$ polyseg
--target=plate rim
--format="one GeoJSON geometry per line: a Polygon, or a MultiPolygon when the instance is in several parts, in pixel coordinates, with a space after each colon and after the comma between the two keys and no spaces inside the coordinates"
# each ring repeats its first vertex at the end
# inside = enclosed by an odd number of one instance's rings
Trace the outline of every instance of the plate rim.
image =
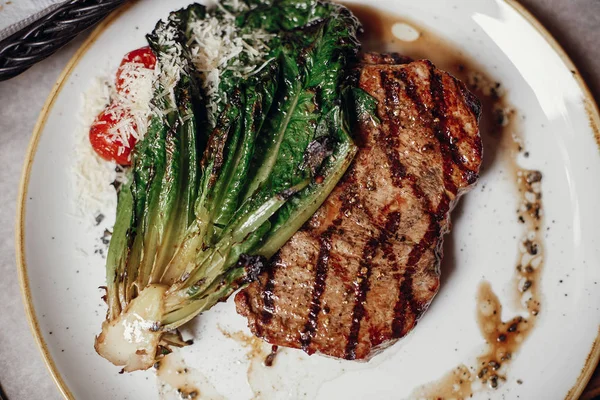
{"type": "MultiPolygon", "coordinates": [[[[116,10],[96,26],[70,59],[62,71],[47,98],[34,127],[25,156],[22,173],[20,179],[17,203],[15,238],[16,261],[21,295],[30,330],[34,337],[36,344],[44,362],[55,384],[65,399],[74,400],[75,398],[59,372],[49,352],[48,347],[42,335],[36,315],[31,295],[25,256],[25,227],[26,201],[32,164],[37,150],[40,138],[48,117],[58,96],[75,67],[100,35],[127,10],[136,2],[130,2],[116,10]]],[[[589,123],[600,151],[600,108],[578,68],[561,45],[541,22],[524,6],[516,0],[503,0],[528,22],[546,41],[559,56],[567,68],[573,72],[574,77],[583,93],[584,107],[589,119],[589,123]]],[[[580,397],[591,378],[600,360],[600,325],[597,335],[576,381],[566,395],[565,400],[575,400],[580,397]]],[[[594,396],[600,394],[600,388],[590,393],[594,396]]]]}

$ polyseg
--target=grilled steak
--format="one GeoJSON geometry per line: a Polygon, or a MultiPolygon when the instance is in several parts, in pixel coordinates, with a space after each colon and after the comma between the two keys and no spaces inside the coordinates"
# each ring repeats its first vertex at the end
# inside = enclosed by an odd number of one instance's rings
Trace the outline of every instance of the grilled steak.
{"type": "Polygon", "coordinates": [[[482,146],[478,130],[479,102],[462,83],[425,60],[412,62],[402,56],[368,54],[360,68],[359,86],[378,100],[377,115],[379,122],[363,117],[355,134],[360,150],[349,170],[314,216],[289,240],[272,260],[270,268],[236,296],[237,311],[248,318],[250,330],[272,344],[302,349],[310,354],[316,352],[344,359],[366,359],[408,333],[428,307],[438,290],[443,235],[450,230],[449,214],[459,196],[477,181],[482,154],[482,146]]]}

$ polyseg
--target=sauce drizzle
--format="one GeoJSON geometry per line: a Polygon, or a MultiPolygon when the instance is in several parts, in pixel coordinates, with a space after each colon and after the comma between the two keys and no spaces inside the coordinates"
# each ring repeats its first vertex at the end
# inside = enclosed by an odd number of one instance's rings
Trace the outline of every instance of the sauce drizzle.
{"type": "Polygon", "coordinates": [[[165,356],[155,363],[154,367],[156,372],[159,395],[161,399],[182,399],[187,400],[196,399],[225,400],[225,397],[219,394],[215,388],[205,376],[198,371],[187,366],[179,350],[175,351],[165,356]]]}

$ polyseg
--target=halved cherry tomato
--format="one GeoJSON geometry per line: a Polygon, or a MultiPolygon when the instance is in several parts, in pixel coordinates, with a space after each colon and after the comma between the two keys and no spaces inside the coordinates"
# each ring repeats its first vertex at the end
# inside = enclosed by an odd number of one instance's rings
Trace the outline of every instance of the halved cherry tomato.
{"type": "MultiPolygon", "coordinates": [[[[130,111],[117,104],[113,104],[108,107],[98,116],[90,129],[89,135],[90,143],[99,156],[108,161],[114,161],[119,164],[127,166],[131,164],[131,153],[136,142],[136,138],[130,134],[132,130],[136,130],[137,126],[132,122],[127,126],[123,126],[119,128],[125,134],[121,135],[113,129],[123,121],[128,120],[130,111]],[[127,142],[124,146],[122,136],[127,137],[127,142]]],[[[132,51],[125,55],[116,74],[116,88],[118,92],[127,92],[125,85],[127,71],[132,71],[128,68],[124,68],[129,64],[136,64],[135,68],[141,68],[154,69],[157,60],[155,55],[149,47],[145,47],[132,51]]]]}
{"type": "MultiPolygon", "coordinates": [[[[108,161],[115,161],[117,164],[126,166],[131,164],[131,153],[136,142],[134,135],[128,135],[128,146],[123,146],[122,140],[119,135],[114,135],[111,129],[122,120],[127,117],[127,111],[114,104],[108,107],[101,113],[96,118],[90,129],[89,135],[90,143],[99,156],[108,161]]],[[[138,129],[133,121],[130,126],[121,128],[122,129],[138,129]]]]}
{"type": "Polygon", "coordinates": [[[116,87],[117,91],[121,92],[125,85],[125,77],[123,77],[124,69],[124,65],[132,63],[138,64],[142,67],[148,69],[154,69],[157,61],[156,57],[150,48],[151,47],[143,47],[138,49],[137,49],[130,52],[125,55],[121,63],[116,75],[116,87]]]}

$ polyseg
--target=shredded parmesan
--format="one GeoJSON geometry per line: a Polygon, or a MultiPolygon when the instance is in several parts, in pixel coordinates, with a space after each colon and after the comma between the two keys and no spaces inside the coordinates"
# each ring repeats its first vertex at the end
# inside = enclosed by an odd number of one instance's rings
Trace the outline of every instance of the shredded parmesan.
{"type": "MultiPolygon", "coordinates": [[[[202,85],[207,97],[207,105],[209,122],[213,127],[221,106],[227,102],[226,94],[219,94],[219,87],[223,73],[230,70],[237,77],[248,77],[262,69],[270,60],[265,61],[265,57],[269,50],[267,44],[273,36],[262,30],[253,31],[252,34],[242,34],[236,25],[234,16],[218,3],[219,9],[222,13],[222,18],[218,18],[214,15],[199,19],[190,24],[190,32],[186,32],[190,39],[188,45],[190,49],[192,61],[196,68],[200,72],[202,85]],[[245,56],[244,60],[240,56],[243,52],[245,56]]],[[[238,1],[233,1],[230,6],[238,11],[247,6],[238,1]]]]}
{"type": "Polygon", "coordinates": [[[123,179],[122,173],[117,176],[115,163],[106,161],[100,158],[93,149],[89,140],[89,130],[96,117],[110,102],[110,94],[113,89],[108,79],[100,78],[93,81],[89,88],[82,94],[82,107],[79,114],[80,126],[76,134],[74,154],[74,179],[73,184],[75,195],[75,217],[88,221],[93,224],[95,216],[108,210],[116,210],[116,193],[111,183],[116,180],[123,179]]]}
{"type": "MultiPolygon", "coordinates": [[[[181,44],[177,42],[175,38],[177,33],[174,27],[170,25],[165,25],[157,32],[158,44],[163,50],[160,55],[160,61],[157,65],[156,78],[153,90],[157,93],[156,99],[168,98],[168,103],[174,108],[176,104],[176,100],[174,91],[176,86],[180,79],[182,71],[187,65],[184,65],[185,59],[182,55],[183,51],[181,44]]],[[[175,108],[164,110],[161,109],[151,104],[154,113],[161,116],[175,110],[175,108]]]]}
{"type": "Polygon", "coordinates": [[[137,141],[142,139],[148,129],[148,124],[150,113],[150,102],[152,99],[152,84],[155,79],[156,73],[156,69],[152,70],[144,68],[143,64],[127,63],[121,69],[121,79],[123,79],[123,85],[121,91],[113,91],[113,102],[117,106],[111,109],[114,117],[120,122],[110,130],[111,135],[114,139],[119,138],[125,147],[129,147],[129,136],[134,137],[137,141]]]}
{"type": "Polygon", "coordinates": [[[76,216],[82,218],[92,218],[96,215],[116,208],[116,193],[111,182],[125,183],[126,177],[125,172],[113,162],[108,162],[99,157],[93,149],[89,140],[89,130],[93,123],[103,123],[95,118],[103,111],[109,114],[117,123],[108,130],[108,139],[119,144],[118,154],[121,155],[130,145],[132,136],[137,141],[142,139],[147,130],[152,111],[150,105],[153,92],[153,83],[157,75],[157,70],[144,69],[141,64],[129,63],[121,67],[122,86],[120,91],[115,90],[113,74],[94,80],[90,87],[82,96],[82,109],[80,113],[81,127],[76,140],[74,182],[76,196],[76,216]]]}
{"type": "Polygon", "coordinates": [[[112,104],[108,111],[114,121],[119,121],[109,131],[109,139],[115,143],[119,143],[119,155],[124,153],[125,149],[130,147],[131,138],[134,138],[136,142],[142,139],[146,134],[151,114],[151,109],[150,105],[153,94],[153,83],[156,78],[158,69],[151,70],[138,63],[126,63],[120,69],[120,76],[123,82],[120,91],[112,90],[111,96],[112,104]]]}

